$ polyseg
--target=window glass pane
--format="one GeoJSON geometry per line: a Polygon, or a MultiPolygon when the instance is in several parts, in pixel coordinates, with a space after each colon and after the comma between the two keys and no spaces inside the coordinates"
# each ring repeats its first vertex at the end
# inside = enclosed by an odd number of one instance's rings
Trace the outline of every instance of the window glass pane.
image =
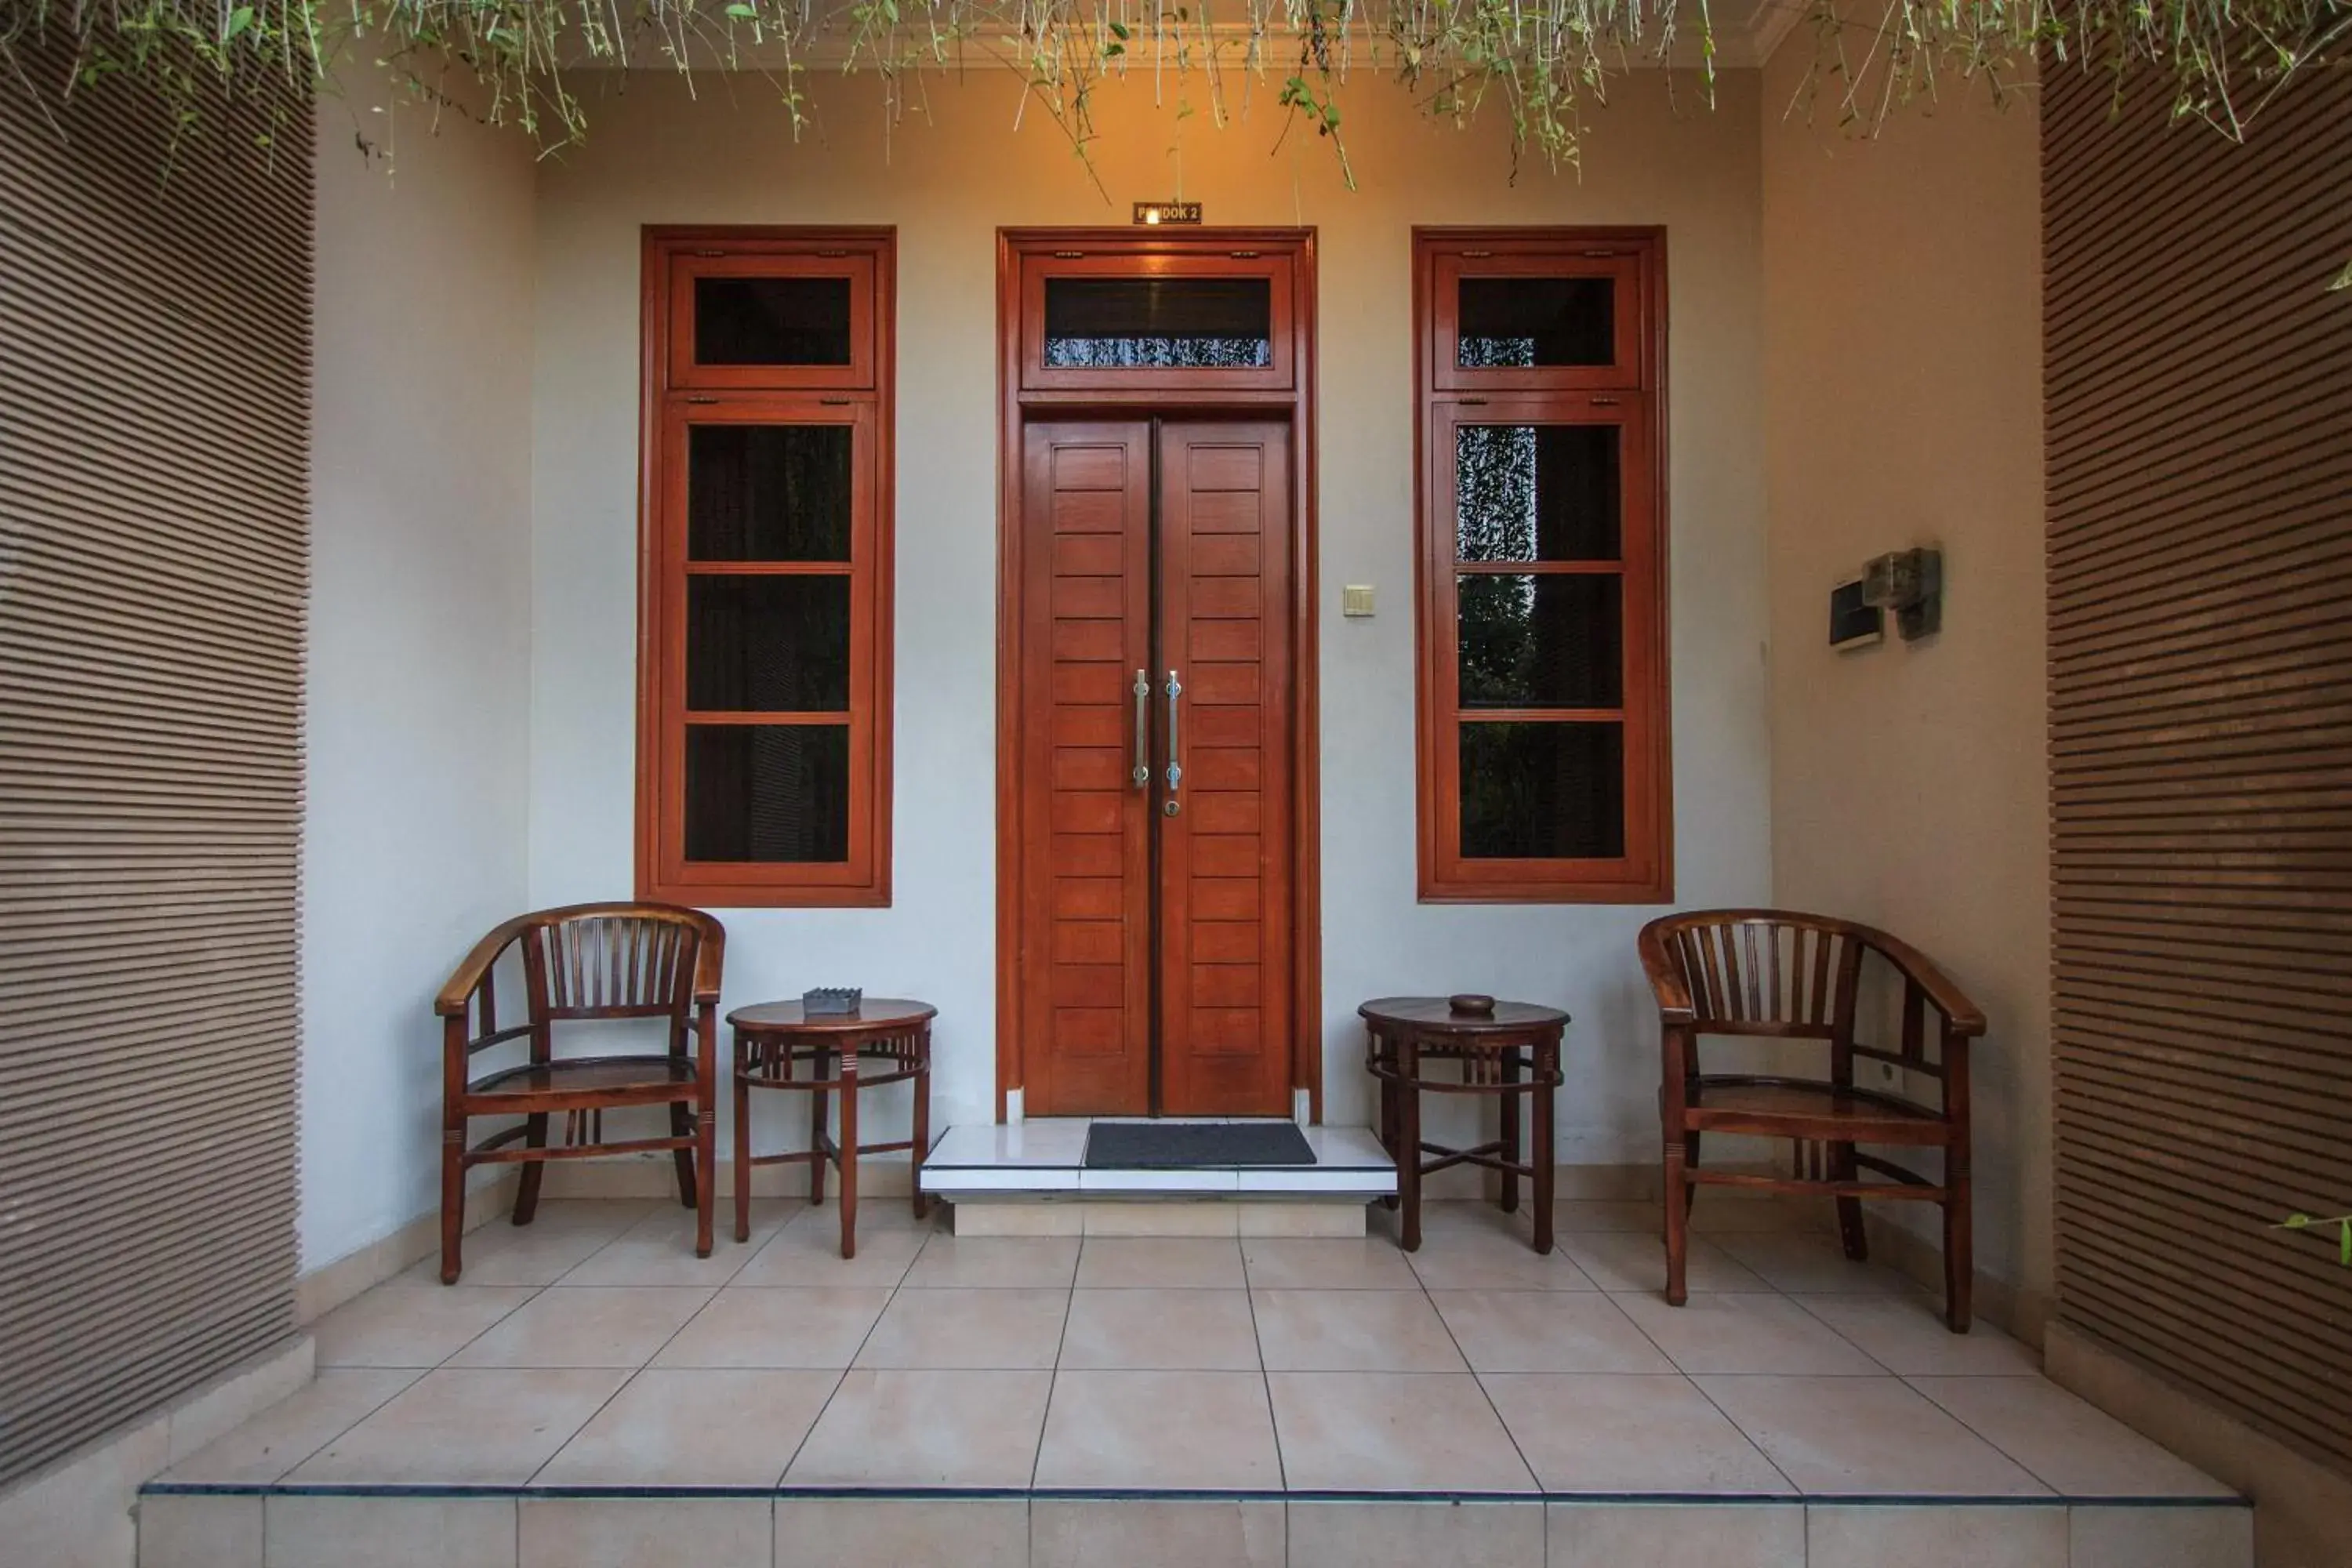
{"type": "Polygon", "coordinates": [[[848,731],[845,725],[689,725],[687,731],[685,857],[693,861],[771,862],[838,862],[847,859],[849,795],[848,731]]]}
{"type": "Polygon", "coordinates": [[[1456,428],[1456,524],[1458,560],[1474,562],[1609,561],[1620,556],[1620,428],[1613,425],[1464,426],[1456,428]]]}
{"type": "Polygon", "coordinates": [[[1458,364],[1467,369],[1605,365],[1614,363],[1614,281],[1608,278],[1556,277],[1552,278],[1469,278],[1460,280],[1458,295],[1458,364]]]}
{"type": "Polygon", "coordinates": [[[1465,722],[1459,727],[1462,854],[1471,859],[1568,858],[1618,858],[1624,854],[1622,727],[1619,723],[1518,722],[1465,722]]]}
{"type": "Polygon", "coordinates": [[[848,365],[851,362],[851,279],[838,277],[698,277],[694,281],[695,362],[706,365],[848,365]]]}
{"type": "Polygon", "coordinates": [[[1048,367],[1146,368],[1263,368],[1272,363],[1271,281],[1264,278],[1049,278],[1046,281],[1045,363],[1048,367]]]}
{"type": "Polygon", "coordinates": [[[1616,708],[1622,703],[1621,578],[1610,574],[1465,574],[1458,577],[1459,700],[1462,708],[1616,708]]]}
{"type": "Polygon", "coordinates": [[[801,426],[700,425],[688,429],[688,558],[697,561],[850,561],[853,430],[845,425],[801,426]]]}
{"type": "Polygon", "coordinates": [[[698,711],[845,711],[848,706],[851,583],[845,575],[692,575],[688,582],[688,707],[698,711]]]}

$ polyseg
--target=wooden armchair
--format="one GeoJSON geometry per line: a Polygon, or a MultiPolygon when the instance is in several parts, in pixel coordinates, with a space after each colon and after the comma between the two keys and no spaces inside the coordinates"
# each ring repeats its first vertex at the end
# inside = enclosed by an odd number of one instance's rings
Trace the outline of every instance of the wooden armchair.
{"type": "Polygon", "coordinates": [[[712,1250],[718,1005],[724,950],[723,927],[700,910],[655,904],[587,904],[535,912],[505,922],[479,942],[440,992],[435,1007],[444,1025],[444,1125],[442,1156],[442,1281],[453,1285],[460,1275],[467,1169],[484,1163],[523,1163],[511,1222],[527,1226],[535,1213],[546,1161],[657,1150],[674,1151],[681,1202],[698,1212],[697,1253],[707,1258],[712,1250]],[[667,1019],[667,1049],[662,1054],[557,1056],[555,1026],[579,1020],[667,1019]],[[609,1108],[668,1105],[671,1136],[603,1142],[603,1112],[609,1108]],[[501,1026],[493,973],[501,956],[520,943],[526,995],[522,1017],[501,1026]],[[528,1038],[529,1060],[472,1079],[468,1066],[474,1055],[503,1043],[528,1038]],[[525,1118],[468,1146],[471,1118],[525,1118]],[[561,1111],[565,1118],[562,1142],[550,1145],[550,1117],[561,1111]]]}
{"type": "Polygon", "coordinates": [[[1685,1302],[1688,1210],[1699,1184],[1834,1196],[1844,1255],[1858,1261],[1867,1257],[1860,1200],[1885,1198],[1934,1202],[1943,1208],[1948,1326],[1958,1333],[1969,1327],[1972,1271],[1969,1041],[1985,1032],[1984,1016],[1929,960],[1885,932],[1847,921],[1772,909],[1695,911],[1653,921],[1639,933],[1640,953],[1660,1005],[1664,1041],[1663,1121],[1668,1301],[1685,1302]],[[1823,1041],[1829,1048],[1826,1079],[1702,1072],[1697,1041],[1704,1035],[1823,1041]],[[1700,1170],[1700,1142],[1707,1131],[1793,1141],[1791,1175],[1700,1170]],[[1874,955],[1891,967],[1902,984],[1898,1048],[1857,1043],[1856,1016],[1865,958],[1874,955]],[[1934,1106],[1854,1083],[1856,1058],[1941,1082],[1940,1103],[1934,1106]],[[1937,1148],[1944,1152],[1940,1183],[1856,1148],[1863,1145],[1937,1148]],[[1927,1050],[1931,1009],[1936,1050],[1927,1050]]]}

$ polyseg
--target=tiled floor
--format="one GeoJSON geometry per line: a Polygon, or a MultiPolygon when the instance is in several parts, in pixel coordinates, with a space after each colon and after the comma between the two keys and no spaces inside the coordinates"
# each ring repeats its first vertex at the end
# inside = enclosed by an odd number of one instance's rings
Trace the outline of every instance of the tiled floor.
{"type": "MultiPolygon", "coordinates": [[[[787,1562],[922,1563],[936,1534],[960,1568],[988,1562],[1018,1512],[1021,1563],[1157,1562],[1101,1544],[1160,1507],[1171,1563],[1381,1563],[1424,1536],[1435,1545],[1398,1561],[1708,1563],[1708,1568],[1876,1563],[2118,1566],[2186,1521],[2229,1535],[2216,1553],[2162,1558],[2183,1568],[2242,1568],[2231,1526],[2177,1505],[2228,1495],[2192,1468],[2039,1377],[2032,1353],[1989,1327],[1952,1337],[1919,1291],[1754,1201],[1702,1212],[1689,1306],[1664,1306],[1653,1208],[1563,1203],[1559,1252],[1538,1258],[1515,1222],[1478,1205],[1433,1205],[1421,1253],[1400,1253],[1380,1212],[1368,1239],[961,1239],[887,1202],[865,1206],[856,1260],[840,1259],[833,1212],[779,1201],[760,1205],[751,1243],[692,1258],[687,1213],[668,1205],[548,1204],[530,1229],[490,1226],[469,1238],[466,1283],[443,1289],[425,1264],[319,1321],[317,1384],[174,1468],[142,1508],[191,1542],[268,1531],[268,1568],[301,1568],[324,1500],[360,1503],[373,1488],[489,1489],[513,1531],[483,1563],[594,1564],[633,1531],[662,1532],[652,1505],[758,1504],[787,1562]],[[1761,1510],[1719,1550],[1664,1556],[1644,1544],[1665,1514],[1638,1505],[1706,1500],[1761,1510]],[[803,1557],[862,1495],[901,1500],[846,1555],[803,1557]],[[2011,1532],[2017,1546],[1948,1556],[1974,1530],[2011,1532]],[[1885,1556],[1884,1542],[1916,1529],[1926,1556],[1885,1556]],[[591,1531],[579,1512],[598,1490],[616,1514],[591,1531]]],[[[769,1539],[742,1508],[694,1515],[698,1530],[769,1539]]],[[[209,1568],[239,1556],[173,1554],[168,1531],[146,1568],[209,1568]]],[[[433,1528],[463,1534],[478,1513],[457,1509],[433,1528]]],[[[730,1548],[680,1560],[725,1568],[730,1548]]]]}

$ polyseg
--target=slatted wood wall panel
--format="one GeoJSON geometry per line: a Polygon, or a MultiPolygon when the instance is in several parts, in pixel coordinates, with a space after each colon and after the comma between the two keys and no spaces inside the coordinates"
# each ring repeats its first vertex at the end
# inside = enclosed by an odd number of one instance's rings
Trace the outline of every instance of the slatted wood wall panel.
{"type": "Polygon", "coordinates": [[[2242,149],[2198,128],[2164,129],[2161,86],[2140,83],[2115,124],[2108,78],[2060,69],[2044,84],[2043,116],[2059,1301],[2061,1319],[2330,1464],[2352,1466],[2352,1281],[2316,1243],[2263,1228],[2294,1209],[2338,1215],[2352,1203],[2352,295],[2325,290],[2352,247],[2352,72],[2304,81],[2264,113],[2242,149]]]}
{"type": "MultiPolygon", "coordinates": [[[[296,892],[305,599],[312,205],[309,110],[289,101],[286,122],[242,109],[173,154],[165,118],[120,83],[102,86],[46,120],[13,82],[0,91],[0,1486],[289,1336],[295,1262],[296,892]]],[[[44,86],[64,79],[58,51],[18,43],[18,60],[44,86]]]]}

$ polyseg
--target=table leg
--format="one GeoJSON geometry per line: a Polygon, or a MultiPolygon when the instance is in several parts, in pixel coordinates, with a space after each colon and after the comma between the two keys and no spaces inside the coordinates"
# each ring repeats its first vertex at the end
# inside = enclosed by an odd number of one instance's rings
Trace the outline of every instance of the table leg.
{"type": "Polygon", "coordinates": [[[854,1047],[841,1052],[841,1133],[838,1145],[839,1204],[842,1257],[845,1259],[855,1258],[855,1229],[857,1202],[858,1095],[856,1082],[857,1053],[854,1047]]]}
{"type": "Polygon", "coordinates": [[[733,1103],[733,1188],[735,1240],[740,1244],[748,1242],[751,1170],[750,1063],[748,1058],[758,1047],[749,1046],[739,1033],[734,1041],[733,1103]]]}
{"type": "MultiPolygon", "coordinates": [[[[819,1088],[812,1093],[812,1125],[810,1143],[810,1204],[818,1206],[824,1200],[825,1182],[825,1162],[824,1146],[828,1120],[828,1092],[819,1088]]],[[[824,1049],[820,1047],[813,1053],[812,1065],[815,1079],[822,1081],[830,1076],[824,1049]]]]}
{"type": "Polygon", "coordinates": [[[1393,1047],[1398,1079],[1395,1083],[1400,1146],[1395,1154],[1402,1213],[1402,1247],[1408,1252],[1416,1251],[1421,1244],[1421,1182],[1419,1078],[1419,1057],[1417,1045],[1408,1038],[1397,1041],[1393,1047]]]}
{"type": "Polygon", "coordinates": [[[1535,1080],[1530,1157],[1533,1166],[1535,1249],[1547,1255],[1554,1250],[1555,1128],[1555,1088],[1559,1076],[1559,1042],[1555,1039],[1537,1047],[1533,1068],[1535,1080]]]}
{"type": "Polygon", "coordinates": [[[913,1168],[912,1213],[918,1220],[926,1218],[929,1208],[929,1198],[922,1189],[921,1168],[928,1152],[929,1120],[929,1040],[927,1034],[915,1041],[914,1047],[919,1054],[916,1059],[912,1135],[914,1146],[910,1158],[913,1168]]]}
{"type": "MultiPolygon", "coordinates": [[[[1506,1167],[1520,1161],[1520,1113],[1518,1088],[1521,1079],[1518,1047],[1513,1046],[1501,1051],[1497,1065],[1502,1090],[1499,1099],[1499,1127],[1502,1160],[1506,1167]]],[[[1505,1214],[1515,1213],[1518,1205],[1518,1180],[1517,1172],[1507,1168],[1500,1172],[1500,1207],[1505,1214]]]]}
{"type": "MultiPolygon", "coordinates": [[[[1378,1077],[1379,1119],[1378,1137],[1383,1148],[1396,1160],[1399,1152],[1398,1097],[1396,1084],[1391,1077],[1378,1077]]],[[[1379,1065],[1383,1048],[1382,1037],[1375,1031],[1367,1029],[1368,1060],[1379,1065]]],[[[1398,1194],[1390,1194],[1381,1198],[1383,1207],[1392,1212],[1399,1208],[1401,1199],[1398,1194]]]]}

